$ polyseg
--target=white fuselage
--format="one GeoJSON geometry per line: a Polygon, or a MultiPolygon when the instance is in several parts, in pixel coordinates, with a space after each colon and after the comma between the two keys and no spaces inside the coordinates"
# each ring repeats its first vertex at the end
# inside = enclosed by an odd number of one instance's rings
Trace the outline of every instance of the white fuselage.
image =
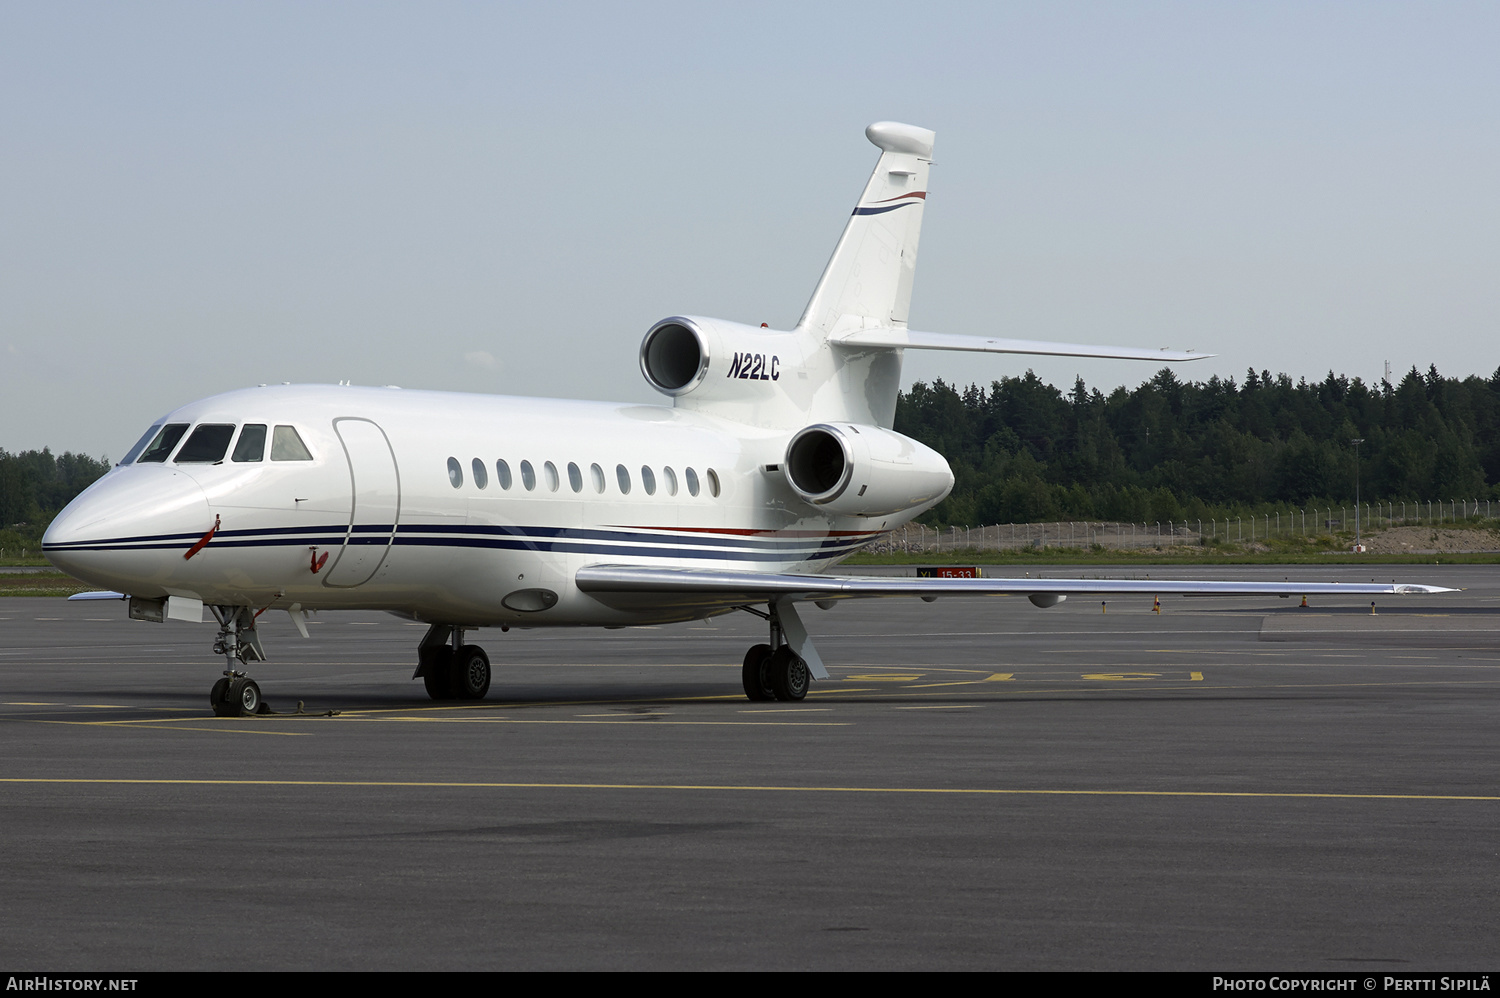
{"type": "Polygon", "coordinates": [[[790,435],[680,408],[322,385],[262,387],[226,393],[179,408],[160,423],[292,425],[313,459],[202,463],[136,463],[117,466],[61,513],[46,535],[47,554],[61,568],[86,581],[139,597],[183,596],[222,606],[385,609],[430,621],[477,626],[620,625],[701,615],[680,609],[621,611],[577,590],[572,579],[583,566],[609,564],[768,572],[819,572],[934,503],[881,517],[834,517],[800,499],[778,470],[790,435]],[[211,540],[190,558],[184,556],[218,523],[211,540]]]}

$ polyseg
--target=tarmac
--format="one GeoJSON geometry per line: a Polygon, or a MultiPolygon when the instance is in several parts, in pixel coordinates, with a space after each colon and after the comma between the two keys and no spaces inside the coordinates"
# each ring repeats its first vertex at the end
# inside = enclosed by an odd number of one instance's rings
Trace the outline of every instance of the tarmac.
{"type": "Polygon", "coordinates": [[[209,654],[214,626],[127,621],[123,603],[0,599],[0,965],[19,970],[938,969],[1408,972],[1495,970],[1500,950],[1500,566],[1067,568],[1041,574],[1366,581],[1370,577],[1466,587],[1462,593],[1365,601],[1191,598],[1072,601],[1043,611],[1018,598],[853,601],[803,614],[833,677],[799,703],[748,703],[740,691],[739,660],[766,625],[743,612],[693,624],[618,630],[475,631],[495,667],[490,698],[477,704],[432,703],[411,678],[421,626],[379,613],[319,614],[302,641],[283,613],[261,618],[270,661],[251,670],[276,715],[215,719],[206,696],[223,663],[209,654]]]}

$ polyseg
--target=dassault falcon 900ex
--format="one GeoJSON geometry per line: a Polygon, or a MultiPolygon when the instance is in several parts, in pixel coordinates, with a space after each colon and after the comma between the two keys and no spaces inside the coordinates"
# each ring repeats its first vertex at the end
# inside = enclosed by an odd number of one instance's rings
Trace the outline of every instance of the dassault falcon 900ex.
{"type": "Polygon", "coordinates": [[[641,373],[672,405],[646,406],[324,385],[287,385],[234,391],[182,406],[153,425],[117,466],[63,510],[44,535],[44,553],[63,571],[114,591],[85,596],[127,599],[132,619],[202,621],[205,604],[219,625],[213,652],[227,663],[209,698],[216,714],[234,716],[262,709],[260,690],[244,669],[266,655],[255,622],[267,608],[287,610],[304,637],[307,610],[378,609],[427,624],[414,671],[434,699],[482,699],[490,686],[489,658],[465,636],[481,626],[623,626],[692,620],[742,609],[766,619],[769,635],[743,656],[743,688],[750,700],[800,700],[826,673],[798,605],[865,597],[1019,595],[1044,608],[1075,594],[1381,594],[1441,591],[1429,586],[1079,580],[862,578],[827,574],[839,560],[939,503],[954,480],[943,456],[892,429],[904,349],[927,349],[1187,362],[1206,354],[1049,343],[912,331],[906,326],[935,133],[915,126],[881,121],[865,131],[881,155],[799,322],[788,332],[695,316],[670,316],[649,328],[638,352],[641,373]]]}

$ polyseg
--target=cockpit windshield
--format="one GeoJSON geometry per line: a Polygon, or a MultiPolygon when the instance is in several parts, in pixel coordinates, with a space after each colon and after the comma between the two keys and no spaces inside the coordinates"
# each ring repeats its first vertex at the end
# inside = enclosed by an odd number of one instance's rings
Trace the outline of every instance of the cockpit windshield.
{"type": "Polygon", "coordinates": [[[275,425],[273,433],[268,434],[268,424],[245,424],[235,440],[236,424],[202,423],[193,428],[188,435],[189,423],[155,424],[122,459],[121,464],[165,463],[176,448],[174,463],[203,464],[222,464],[233,440],[232,461],[238,463],[259,463],[267,459],[267,439],[270,435],[269,457],[271,461],[312,461],[313,457],[297,430],[289,425],[275,425]]]}
{"type": "Polygon", "coordinates": [[[160,430],[162,424],[155,424],[148,430],[126,454],[118,464],[129,465],[135,460],[160,430]]]}
{"type": "Polygon", "coordinates": [[[223,461],[235,429],[234,424],[199,424],[175,457],[175,463],[216,463],[223,461]]]}
{"type": "Polygon", "coordinates": [[[186,431],[189,423],[175,423],[164,425],[141,454],[136,463],[164,463],[186,431]]]}

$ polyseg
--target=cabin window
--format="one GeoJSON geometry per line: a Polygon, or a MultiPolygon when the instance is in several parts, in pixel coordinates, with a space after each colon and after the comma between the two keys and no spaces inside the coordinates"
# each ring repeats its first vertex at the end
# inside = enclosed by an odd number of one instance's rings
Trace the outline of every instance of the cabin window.
{"type": "Polygon", "coordinates": [[[534,469],[529,461],[523,460],[520,465],[522,484],[527,491],[531,491],[535,489],[536,485],[536,477],[534,469]]]}
{"type": "Polygon", "coordinates": [[[664,466],[663,471],[663,475],[668,495],[675,496],[678,490],[678,484],[676,475],[673,469],[669,466],[664,466]]]}
{"type": "Polygon", "coordinates": [[[199,424],[176,455],[175,463],[201,463],[212,464],[222,462],[234,433],[235,428],[234,424],[199,424]]]}
{"type": "Polygon", "coordinates": [[[502,459],[498,459],[496,463],[497,480],[500,486],[504,490],[510,490],[512,483],[512,474],[508,463],[502,459]]]}
{"type": "Polygon", "coordinates": [[[602,468],[599,464],[595,463],[591,465],[591,477],[593,486],[596,493],[603,494],[606,488],[606,483],[605,474],[602,468]]]}
{"type": "Polygon", "coordinates": [[[462,487],[463,481],[463,472],[460,464],[455,457],[450,457],[447,461],[447,469],[450,482],[453,488],[457,489],[462,487]]]}
{"type": "Polygon", "coordinates": [[[544,463],[544,470],[547,487],[550,492],[557,492],[560,485],[560,480],[558,470],[553,462],[548,461],[544,463]]]}
{"type": "Polygon", "coordinates": [[[652,470],[649,466],[642,466],[641,471],[641,478],[643,488],[648,495],[654,495],[656,490],[656,481],[655,476],[652,470]]]}
{"type": "Polygon", "coordinates": [[[700,485],[698,477],[694,469],[690,467],[685,469],[685,478],[689,494],[694,497],[698,496],[700,491],[700,485]]]}
{"type": "Polygon", "coordinates": [[[488,481],[487,469],[485,463],[478,458],[474,458],[471,463],[474,483],[477,489],[483,490],[487,487],[488,481]]]}
{"type": "Polygon", "coordinates": [[[246,424],[241,431],[230,460],[240,463],[253,463],[263,461],[267,428],[266,424],[246,424]]]}
{"type": "Polygon", "coordinates": [[[712,497],[719,497],[721,490],[719,477],[713,469],[708,469],[706,473],[709,491],[712,497]]]}
{"type": "Polygon", "coordinates": [[[306,447],[295,428],[288,425],[276,425],[273,434],[271,453],[271,461],[308,461],[313,460],[311,453],[306,447]]]}
{"type": "Polygon", "coordinates": [[[131,464],[140,454],[151,440],[157,435],[161,428],[161,424],[154,424],[127,453],[119,464],[124,465],[131,464]]]}
{"type": "Polygon", "coordinates": [[[163,426],[155,438],[140,457],[137,463],[164,463],[171,452],[187,430],[189,423],[175,423],[163,426]]]}
{"type": "Polygon", "coordinates": [[[582,474],[579,467],[576,463],[570,462],[567,467],[569,483],[572,491],[576,493],[582,492],[583,484],[582,474]]]}
{"type": "Polygon", "coordinates": [[[622,464],[616,466],[617,478],[620,490],[622,494],[628,495],[631,490],[631,481],[628,469],[622,464]]]}

